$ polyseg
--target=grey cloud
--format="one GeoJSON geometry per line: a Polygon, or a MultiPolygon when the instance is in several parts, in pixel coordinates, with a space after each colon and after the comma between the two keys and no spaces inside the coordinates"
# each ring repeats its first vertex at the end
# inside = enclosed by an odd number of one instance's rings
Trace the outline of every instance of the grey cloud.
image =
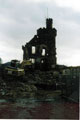
{"type": "MultiPolygon", "coordinates": [[[[0,14],[5,17],[2,18],[5,18],[7,22],[0,23],[0,33],[7,37],[2,41],[6,42],[6,47],[8,46],[9,49],[9,45],[16,50],[20,49],[21,52],[21,46],[31,39],[36,33],[36,29],[37,29],[40,27],[44,27],[45,25],[45,18],[47,15],[47,6],[48,8],[49,17],[52,17],[53,19],[53,24],[55,28],[56,28],[58,32],[57,41],[57,49],[58,59],[62,59],[62,57],[64,62],[64,59],[67,59],[67,52],[72,51],[76,49],[80,50],[80,45],[79,47],[80,40],[79,42],[80,35],[79,31],[80,27],[80,13],[74,11],[70,8],[62,8],[57,6],[54,2],[52,3],[43,2],[39,3],[29,2],[30,3],[21,2],[13,0],[1,0],[0,3],[0,14]],[[62,53],[63,49],[65,49],[65,54],[64,51],[62,56],[62,53]]],[[[70,55],[71,57],[71,54],[74,52],[71,52],[70,55]]],[[[19,50],[18,51],[18,52],[20,55],[19,50]]],[[[15,55],[15,50],[14,52],[15,55]]],[[[1,38],[0,40],[1,42],[1,38]]],[[[10,53],[11,55],[11,52],[10,53]]],[[[5,53],[4,54],[5,56],[5,53]]]]}

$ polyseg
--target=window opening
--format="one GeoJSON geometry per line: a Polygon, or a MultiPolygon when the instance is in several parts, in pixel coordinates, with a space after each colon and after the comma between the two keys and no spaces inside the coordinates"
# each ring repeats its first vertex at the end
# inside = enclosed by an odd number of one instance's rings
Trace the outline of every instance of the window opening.
{"type": "Polygon", "coordinates": [[[41,62],[42,63],[44,63],[43,59],[41,62]]]}
{"type": "Polygon", "coordinates": [[[32,58],[31,60],[33,64],[35,63],[35,59],[32,58]]]}
{"type": "Polygon", "coordinates": [[[45,56],[45,49],[42,49],[42,56],[45,56]]]}
{"type": "Polygon", "coordinates": [[[32,54],[35,54],[36,53],[36,49],[35,46],[32,46],[32,54]]]}

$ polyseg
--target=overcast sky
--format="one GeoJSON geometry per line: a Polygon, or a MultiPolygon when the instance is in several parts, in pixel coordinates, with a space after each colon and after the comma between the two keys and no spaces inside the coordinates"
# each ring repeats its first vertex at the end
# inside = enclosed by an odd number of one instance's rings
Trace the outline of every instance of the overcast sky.
{"type": "Polygon", "coordinates": [[[53,25],[57,30],[56,44],[57,52],[57,63],[60,64],[68,65],[72,66],[71,65],[77,66],[75,65],[80,65],[80,0],[0,0],[0,56],[4,62],[10,61],[12,59],[17,59],[22,60],[23,56],[22,45],[24,45],[30,40],[31,40],[36,33],[36,30],[41,27],[45,27],[45,19],[47,16],[47,7],[48,9],[48,17],[53,18],[53,25]]]}

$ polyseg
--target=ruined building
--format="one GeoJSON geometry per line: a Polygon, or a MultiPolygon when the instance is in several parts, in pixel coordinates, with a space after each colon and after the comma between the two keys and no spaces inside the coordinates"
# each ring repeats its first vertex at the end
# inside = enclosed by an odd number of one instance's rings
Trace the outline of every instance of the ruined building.
{"type": "Polygon", "coordinates": [[[23,60],[30,60],[28,59],[32,60],[32,62],[35,66],[35,67],[39,69],[43,68],[46,69],[50,69],[55,68],[56,64],[56,39],[57,31],[54,27],[53,29],[53,20],[51,18],[47,18],[46,21],[46,28],[40,28],[37,30],[37,34],[35,35],[34,36],[28,43],[27,42],[25,46],[22,46],[23,52],[23,60]]]}

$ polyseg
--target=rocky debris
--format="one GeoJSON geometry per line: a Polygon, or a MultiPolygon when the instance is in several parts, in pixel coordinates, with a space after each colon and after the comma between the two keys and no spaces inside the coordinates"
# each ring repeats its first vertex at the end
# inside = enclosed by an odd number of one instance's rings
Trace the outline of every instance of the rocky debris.
{"type": "Polygon", "coordinates": [[[55,75],[53,71],[45,71],[47,72],[43,71],[37,71],[39,70],[35,71],[35,72],[31,74],[32,73],[28,74],[30,73],[26,74],[26,77],[25,75],[24,80],[28,82],[28,83],[39,84],[52,85],[54,85],[55,84],[58,77],[58,76],[56,73],[55,75]]]}
{"type": "MultiPolygon", "coordinates": [[[[15,78],[11,77],[7,78],[5,76],[5,79],[2,79],[0,76],[0,98],[13,98],[11,99],[15,98],[14,99],[21,97],[19,98],[23,97],[21,98],[26,97],[31,97],[33,96],[34,98],[35,94],[37,94],[39,90],[45,90],[45,91],[49,90],[47,91],[52,90],[59,90],[63,92],[60,94],[67,96],[67,93],[69,97],[71,94],[71,98],[75,98],[75,96],[76,92],[74,95],[73,92],[75,92],[76,89],[74,88],[78,88],[79,83],[77,82],[80,81],[75,79],[73,82],[73,79],[71,83],[71,79],[67,78],[61,79],[61,82],[59,83],[60,78],[58,72],[56,75],[54,71],[41,71],[37,70],[33,72],[29,72],[25,74],[27,75],[23,76],[23,78],[13,77],[15,78]],[[75,84],[72,84],[73,83],[75,84]]],[[[39,92],[40,96],[44,96],[41,92],[40,94],[39,92]]],[[[79,98],[77,95],[77,99],[79,98]]],[[[76,93],[78,94],[78,92],[76,93]]]]}
{"type": "Polygon", "coordinates": [[[40,71],[38,70],[34,72],[29,72],[24,76],[22,76],[24,77],[20,79],[20,77],[18,80],[18,77],[12,78],[14,77],[12,77],[8,79],[8,77],[4,79],[0,79],[1,84],[0,85],[0,96],[3,97],[10,97],[14,98],[19,97],[27,97],[32,96],[36,93],[38,89],[36,85],[40,85],[41,87],[43,86],[43,90],[45,85],[47,90],[48,86],[50,86],[49,89],[51,89],[51,85],[53,88],[56,84],[56,79],[57,81],[56,77],[57,78],[53,71],[40,71]]]}
{"type": "Polygon", "coordinates": [[[0,85],[0,97],[3,98],[9,98],[9,97],[17,99],[15,98],[20,97],[28,97],[34,95],[36,93],[37,89],[35,85],[28,84],[23,82],[17,81],[18,82],[14,81],[3,81],[1,78],[0,80],[1,84],[0,85]]]}

